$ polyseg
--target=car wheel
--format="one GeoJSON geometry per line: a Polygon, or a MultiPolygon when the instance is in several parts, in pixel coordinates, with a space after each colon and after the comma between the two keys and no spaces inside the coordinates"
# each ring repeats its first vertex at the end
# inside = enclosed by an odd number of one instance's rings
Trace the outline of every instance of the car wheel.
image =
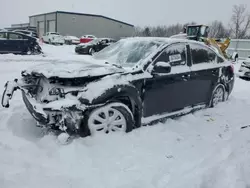
{"type": "Polygon", "coordinates": [[[227,96],[226,96],[225,89],[222,85],[218,85],[213,92],[210,103],[210,107],[213,107],[217,105],[218,103],[223,102],[224,102],[227,96]]]}
{"type": "Polygon", "coordinates": [[[28,48],[26,53],[27,55],[31,55],[32,53],[33,52],[29,49],[31,48],[28,48]]]}
{"type": "Polygon", "coordinates": [[[93,55],[95,52],[96,51],[92,48],[91,47],[89,51],[90,55],[93,55]]]}
{"type": "Polygon", "coordinates": [[[122,103],[117,102],[113,102],[111,103],[101,107],[99,107],[90,112],[87,123],[88,123],[88,127],[90,132],[90,135],[94,135],[97,133],[112,133],[119,132],[126,133],[132,131],[134,122],[134,118],[132,113],[130,109],[125,105],[122,103]]]}

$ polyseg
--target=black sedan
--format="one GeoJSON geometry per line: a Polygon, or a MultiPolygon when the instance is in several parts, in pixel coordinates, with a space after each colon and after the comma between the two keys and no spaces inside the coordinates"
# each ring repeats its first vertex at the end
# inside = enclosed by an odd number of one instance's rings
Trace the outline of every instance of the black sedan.
{"type": "Polygon", "coordinates": [[[213,107],[219,103],[227,100],[233,89],[234,83],[234,66],[218,53],[215,49],[197,41],[178,39],[136,37],[121,40],[97,53],[84,62],[75,61],[50,62],[23,71],[20,78],[6,83],[2,99],[2,107],[9,107],[9,101],[12,97],[14,91],[19,88],[22,92],[24,102],[31,115],[42,125],[59,129],[68,133],[85,136],[100,133],[129,132],[136,128],[159,120],[163,118],[179,116],[206,107],[213,107]]]}
{"type": "Polygon", "coordinates": [[[38,43],[36,38],[20,33],[7,31],[3,31],[1,32],[0,33],[0,53],[4,53],[23,54],[29,54],[27,55],[34,54],[38,54],[42,53],[42,50],[38,43]]]}
{"type": "Polygon", "coordinates": [[[75,52],[79,54],[85,54],[92,55],[97,52],[98,52],[111,44],[116,42],[116,40],[109,38],[99,38],[95,39],[87,43],[83,43],[76,46],[75,48],[75,52]]]}

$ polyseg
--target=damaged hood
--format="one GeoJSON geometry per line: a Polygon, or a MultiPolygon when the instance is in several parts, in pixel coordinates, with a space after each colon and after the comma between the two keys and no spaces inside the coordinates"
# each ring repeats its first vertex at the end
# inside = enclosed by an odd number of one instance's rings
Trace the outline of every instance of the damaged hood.
{"type": "Polygon", "coordinates": [[[66,60],[68,61],[53,61],[37,65],[23,71],[24,73],[31,74],[41,74],[46,77],[49,78],[53,77],[66,78],[90,77],[95,76],[103,76],[105,75],[112,74],[120,72],[124,72],[124,68],[119,68],[110,64],[106,63],[103,61],[96,63],[91,62],[87,61],[77,60],[79,61],[70,61],[66,60]]]}

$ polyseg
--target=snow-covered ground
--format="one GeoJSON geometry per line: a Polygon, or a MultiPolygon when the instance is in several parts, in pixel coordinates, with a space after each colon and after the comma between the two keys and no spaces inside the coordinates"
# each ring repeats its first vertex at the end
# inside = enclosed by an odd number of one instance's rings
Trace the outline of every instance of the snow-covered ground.
{"type": "MultiPolygon", "coordinates": [[[[125,135],[102,136],[77,139],[68,145],[61,145],[56,142],[56,138],[51,135],[43,135],[42,131],[35,126],[35,122],[26,109],[22,101],[20,92],[16,92],[9,109],[0,108],[0,188],[77,188],[81,187],[94,188],[215,188],[245,188],[250,186],[250,128],[240,130],[241,126],[250,125],[249,113],[250,105],[250,83],[237,78],[230,100],[212,109],[207,109],[173,120],[168,120],[155,126],[143,127],[125,135]]],[[[0,55],[0,98],[3,91],[5,82],[20,75],[20,71],[27,67],[49,60],[80,60],[87,57],[74,54],[74,46],[56,46],[42,45],[47,57],[37,56],[0,55]]],[[[236,71],[240,65],[236,65],[236,71]]]]}

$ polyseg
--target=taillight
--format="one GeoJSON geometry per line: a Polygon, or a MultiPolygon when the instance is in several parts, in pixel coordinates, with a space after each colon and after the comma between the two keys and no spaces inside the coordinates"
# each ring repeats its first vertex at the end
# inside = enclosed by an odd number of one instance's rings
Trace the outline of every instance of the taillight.
{"type": "Polygon", "coordinates": [[[232,63],[230,66],[230,69],[231,73],[234,73],[234,67],[232,63]]]}

